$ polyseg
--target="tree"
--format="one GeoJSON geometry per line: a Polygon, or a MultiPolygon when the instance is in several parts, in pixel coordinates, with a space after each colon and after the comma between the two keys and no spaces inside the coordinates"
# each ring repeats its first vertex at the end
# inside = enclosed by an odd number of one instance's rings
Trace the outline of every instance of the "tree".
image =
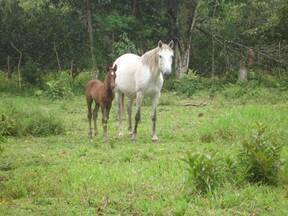
{"type": "Polygon", "coordinates": [[[170,12],[172,13],[171,17],[174,28],[174,34],[176,42],[175,51],[175,67],[176,77],[180,77],[187,71],[189,66],[190,56],[192,37],[193,32],[197,18],[198,9],[200,4],[200,0],[184,0],[180,2],[175,0],[171,0],[170,3],[170,12]]]}

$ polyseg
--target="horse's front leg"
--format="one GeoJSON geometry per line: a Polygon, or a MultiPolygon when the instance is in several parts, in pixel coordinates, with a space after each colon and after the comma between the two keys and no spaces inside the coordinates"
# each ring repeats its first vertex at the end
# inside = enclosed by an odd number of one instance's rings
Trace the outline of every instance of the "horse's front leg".
{"type": "Polygon", "coordinates": [[[129,135],[132,135],[133,134],[132,125],[132,117],[131,119],[132,113],[133,100],[132,98],[128,98],[128,104],[127,108],[128,118],[128,129],[129,135]]]}
{"type": "Polygon", "coordinates": [[[132,140],[136,140],[137,130],[138,124],[141,118],[141,108],[143,97],[143,92],[139,92],[141,91],[137,92],[136,101],[136,111],[135,120],[135,124],[132,136],[132,140]]]}
{"type": "Polygon", "coordinates": [[[105,105],[101,105],[102,115],[102,119],[103,133],[105,141],[108,141],[108,134],[107,130],[108,114],[107,115],[108,111],[105,105]]]}
{"type": "Polygon", "coordinates": [[[124,98],[124,94],[118,90],[116,93],[116,99],[118,107],[118,123],[119,121],[118,130],[118,136],[121,137],[123,136],[123,115],[124,103],[123,105],[124,98]]]}
{"type": "Polygon", "coordinates": [[[152,141],[154,142],[158,141],[157,132],[156,134],[156,129],[157,113],[157,107],[159,100],[160,96],[160,92],[158,92],[154,97],[152,101],[152,112],[151,116],[152,122],[152,141]]]}

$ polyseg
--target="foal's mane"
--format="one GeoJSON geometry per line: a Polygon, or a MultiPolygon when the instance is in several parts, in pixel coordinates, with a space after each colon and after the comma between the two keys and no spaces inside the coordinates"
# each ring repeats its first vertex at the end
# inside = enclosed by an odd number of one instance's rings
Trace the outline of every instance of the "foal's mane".
{"type": "Polygon", "coordinates": [[[162,45],[161,49],[158,45],[157,47],[153,49],[148,51],[141,56],[141,60],[143,64],[148,66],[151,70],[158,68],[158,59],[157,53],[161,50],[167,49],[170,50],[172,49],[166,44],[162,44],[162,45]]]}

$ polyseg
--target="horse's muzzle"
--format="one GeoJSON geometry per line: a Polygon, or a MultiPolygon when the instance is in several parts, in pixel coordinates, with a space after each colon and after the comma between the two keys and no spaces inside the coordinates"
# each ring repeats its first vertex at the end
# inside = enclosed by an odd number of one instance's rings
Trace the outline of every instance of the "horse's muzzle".
{"type": "Polygon", "coordinates": [[[165,69],[167,70],[162,71],[163,76],[165,77],[171,74],[172,70],[170,69],[165,69]]]}

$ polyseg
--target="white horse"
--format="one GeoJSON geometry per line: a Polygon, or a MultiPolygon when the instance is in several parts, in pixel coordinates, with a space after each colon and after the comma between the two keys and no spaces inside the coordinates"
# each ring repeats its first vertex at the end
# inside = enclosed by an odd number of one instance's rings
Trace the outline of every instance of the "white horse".
{"type": "Polygon", "coordinates": [[[147,52],[143,55],[141,57],[137,55],[128,53],[121,56],[115,61],[113,65],[117,64],[116,79],[116,97],[118,104],[119,130],[119,136],[123,135],[122,119],[124,107],[124,95],[128,96],[128,119],[129,125],[128,129],[130,134],[132,135],[132,139],[135,140],[137,132],[137,127],[140,120],[140,114],[141,106],[144,95],[149,95],[152,99],[152,141],[157,141],[158,139],[156,132],[156,111],[160,96],[163,83],[163,74],[170,74],[172,65],[173,51],[174,42],[172,40],[168,45],[159,41],[157,47],[147,52]],[[133,100],[136,98],[136,110],[134,131],[132,131],[132,124],[131,117],[133,100]]]}

